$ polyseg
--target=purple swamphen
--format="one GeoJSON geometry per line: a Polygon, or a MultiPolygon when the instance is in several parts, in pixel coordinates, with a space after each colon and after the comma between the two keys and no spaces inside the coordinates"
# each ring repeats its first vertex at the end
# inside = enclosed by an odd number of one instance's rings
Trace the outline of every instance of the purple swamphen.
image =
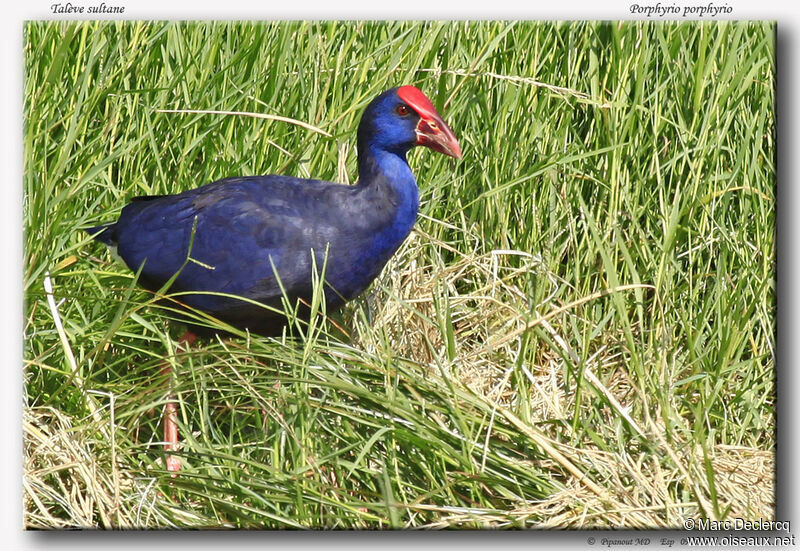
{"type": "MultiPolygon", "coordinates": [[[[359,182],[355,186],[275,175],[226,178],[176,195],[137,197],[124,208],[117,222],[87,229],[94,238],[114,248],[132,271],[141,269],[140,284],[152,291],[160,290],[174,276],[169,292],[199,292],[177,296],[181,302],[238,328],[265,335],[279,335],[284,325],[281,285],[291,302],[310,303],[312,291],[312,250],[318,271],[325,265],[325,303],[330,313],[365,290],[409,234],[419,209],[417,184],[406,160],[406,154],[414,145],[423,145],[452,157],[461,158],[460,144],[427,97],[412,85],[386,91],[371,102],[363,114],[358,131],[359,182]]],[[[191,329],[202,336],[214,332],[195,325],[191,329]]]]}
{"type": "MultiPolygon", "coordinates": [[[[419,144],[460,160],[462,153],[456,137],[426,96],[414,86],[403,86],[383,92],[367,106],[358,129],[358,158],[359,182],[354,186],[275,175],[226,178],[176,195],[136,197],[124,209],[116,222],[87,229],[96,239],[114,248],[130,269],[140,272],[139,283],[151,291],[161,290],[171,281],[168,290],[189,308],[202,311],[232,326],[263,335],[279,335],[286,323],[282,302],[284,296],[307,317],[313,290],[312,267],[324,272],[324,298],[329,313],[366,290],[410,232],[416,220],[419,198],[416,180],[407,163],[406,153],[419,144]]],[[[172,451],[177,443],[176,405],[169,403],[165,418],[165,450],[172,451]]],[[[190,328],[180,345],[194,341],[194,334],[209,335],[214,331],[189,322],[190,328]]],[[[180,463],[171,455],[166,462],[170,471],[178,470],[180,463]]]]}

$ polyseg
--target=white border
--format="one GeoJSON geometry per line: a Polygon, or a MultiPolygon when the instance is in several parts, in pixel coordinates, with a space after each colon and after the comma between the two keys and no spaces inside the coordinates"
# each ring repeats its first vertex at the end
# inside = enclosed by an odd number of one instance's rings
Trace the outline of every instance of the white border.
{"type": "MultiPolygon", "coordinates": [[[[21,285],[22,237],[22,23],[28,19],[63,19],[50,11],[51,2],[8,2],[0,8],[0,149],[2,156],[0,235],[0,277],[2,324],[0,332],[3,353],[1,395],[3,436],[1,518],[6,549],[110,547],[171,549],[189,547],[216,548],[233,545],[252,549],[314,547],[345,549],[377,545],[400,549],[412,546],[426,548],[450,544],[478,548],[500,544],[505,549],[562,548],[586,549],[586,533],[577,533],[564,544],[564,533],[532,532],[510,534],[486,533],[412,534],[324,533],[305,537],[296,533],[185,533],[181,534],[143,533],[124,534],[28,533],[22,531],[21,445],[22,331],[21,285]]],[[[797,446],[797,381],[798,360],[795,316],[798,311],[797,278],[797,214],[800,210],[797,175],[797,157],[798,102],[797,69],[800,45],[797,5],[780,0],[710,2],[717,6],[731,6],[734,12],[714,19],[754,19],[777,20],[780,37],[779,64],[779,203],[779,417],[780,445],[779,466],[782,476],[778,487],[783,496],[779,520],[799,521],[796,504],[800,491],[794,457],[797,446]]],[[[574,0],[551,2],[509,0],[470,2],[455,0],[398,0],[375,2],[344,0],[285,2],[230,0],[222,2],[175,0],[168,2],[149,0],[105,0],[106,4],[126,6],[123,19],[231,20],[318,19],[462,19],[616,20],[649,19],[631,14],[631,4],[656,4],[647,0],[635,2],[574,0]]],[[[666,2],[662,5],[709,4],[708,0],[666,2]]],[[[654,542],[672,533],[652,532],[654,542]]],[[[97,5],[101,2],[76,0],[73,4],[97,5]]],[[[87,16],[71,19],[93,19],[87,16]]]]}

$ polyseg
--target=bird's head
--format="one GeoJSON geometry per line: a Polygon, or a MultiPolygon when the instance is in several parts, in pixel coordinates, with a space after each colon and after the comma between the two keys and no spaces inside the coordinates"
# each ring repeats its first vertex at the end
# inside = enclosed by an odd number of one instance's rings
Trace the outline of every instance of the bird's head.
{"type": "Polygon", "coordinates": [[[373,100],[368,106],[363,114],[358,133],[359,148],[372,147],[404,155],[408,150],[417,145],[425,146],[449,156],[461,159],[462,153],[458,141],[450,128],[437,112],[432,103],[420,90],[413,86],[400,86],[386,91],[373,100]]]}

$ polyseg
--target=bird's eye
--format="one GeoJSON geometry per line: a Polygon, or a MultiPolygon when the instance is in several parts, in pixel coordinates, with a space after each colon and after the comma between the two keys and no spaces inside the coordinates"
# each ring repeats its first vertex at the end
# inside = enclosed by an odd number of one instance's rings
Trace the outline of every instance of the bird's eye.
{"type": "Polygon", "coordinates": [[[396,111],[400,116],[405,116],[409,114],[409,109],[406,105],[402,104],[401,104],[397,106],[396,111]]]}

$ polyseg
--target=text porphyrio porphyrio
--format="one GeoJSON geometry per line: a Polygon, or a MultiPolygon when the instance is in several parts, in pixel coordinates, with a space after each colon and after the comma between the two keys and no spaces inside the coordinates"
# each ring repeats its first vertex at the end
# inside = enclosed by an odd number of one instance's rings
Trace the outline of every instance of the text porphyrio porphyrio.
{"type": "MultiPolygon", "coordinates": [[[[117,222],[87,229],[98,240],[113,247],[132,270],[140,271],[140,284],[155,292],[173,279],[168,292],[179,292],[182,303],[240,329],[266,335],[279,334],[286,322],[281,301],[284,296],[301,309],[312,300],[314,265],[320,274],[324,265],[324,295],[328,313],[365,290],[409,234],[417,216],[419,196],[416,181],[406,161],[406,153],[417,144],[460,159],[462,155],[457,138],[422,91],[410,85],[384,91],[367,106],[358,129],[358,155],[359,183],[353,186],[276,175],[227,178],[175,195],[137,197],[123,209],[117,222]]],[[[165,426],[165,438],[169,445],[177,441],[177,428],[165,426]]],[[[208,328],[190,326],[195,333],[209,334],[208,328]]]]}

